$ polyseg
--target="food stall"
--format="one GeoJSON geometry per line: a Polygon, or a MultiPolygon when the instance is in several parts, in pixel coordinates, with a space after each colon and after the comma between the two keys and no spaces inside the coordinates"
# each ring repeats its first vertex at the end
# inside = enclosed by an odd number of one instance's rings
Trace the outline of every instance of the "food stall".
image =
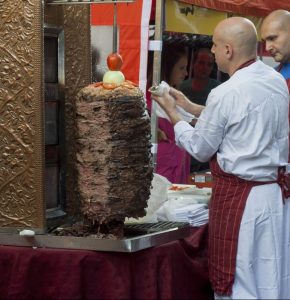
{"type": "Polygon", "coordinates": [[[1,130],[0,221],[0,267],[2,276],[0,282],[0,297],[7,299],[64,299],[145,298],[175,298],[179,295],[194,295],[198,298],[210,298],[212,294],[209,285],[206,268],[206,226],[191,231],[187,225],[186,231],[177,226],[166,229],[160,240],[157,228],[146,230],[147,236],[135,244],[135,240],[119,241],[116,249],[116,240],[112,239],[100,244],[101,248],[96,248],[96,239],[91,243],[84,237],[62,237],[49,234],[48,229],[59,225],[66,218],[72,218],[79,213],[80,205],[76,190],[76,171],[74,167],[74,142],[76,138],[74,130],[76,111],[76,93],[91,82],[91,62],[90,3],[99,1],[55,1],[37,2],[9,1],[2,3],[0,9],[2,18],[1,29],[1,96],[1,130]],[[193,286],[190,279],[195,277],[198,284],[193,286]],[[189,232],[194,234],[185,239],[178,240],[187,236],[189,232]],[[59,240],[60,244],[50,238],[59,240]],[[173,233],[179,231],[178,236],[173,233]]]}
{"type": "MultiPolygon", "coordinates": [[[[90,5],[84,5],[95,1],[67,1],[70,5],[61,6],[61,1],[19,1],[9,0],[2,3],[0,8],[2,19],[1,26],[1,79],[0,94],[2,115],[0,129],[1,134],[0,187],[0,230],[4,237],[0,244],[0,269],[2,275],[0,281],[0,298],[11,299],[119,299],[123,298],[158,299],[213,299],[207,275],[207,260],[206,255],[207,227],[193,228],[189,237],[133,253],[122,253],[110,251],[97,251],[69,249],[70,239],[67,243],[67,247],[62,245],[57,249],[41,240],[47,230],[47,224],[55,224],[67,214],[72,216],[79,210],[79,203],[75,191],[75,178],[73,141],[75,137],[71,127],[74,121],[75,111],[75,96],[78,91],[91,82],[91,62],[90,5]],[[39,239],[29,234],[19,237],[19,230],[30,230],[39,235],[39,239]],[[56,122],[57,117],[66,121],[61,123],[56,122]],[[52,73],[44,73],[51,68],[52,73]],[[48,54],[44,62],[44,53],[48,54]],[[42,126],[45,119],[46,127],[42,126]],[[44,133],[49,128],[53,129],[44,133]]],[[[161,1],[157,1],[156,13],[161,13],[161,1]]],[[[156,63],[160,50],[157,42],[156,63]]],[[[158,79],[158,71],[154,79],[158,79]]],[[[192,4],[198,3],[183,1],[192,4]]]]}

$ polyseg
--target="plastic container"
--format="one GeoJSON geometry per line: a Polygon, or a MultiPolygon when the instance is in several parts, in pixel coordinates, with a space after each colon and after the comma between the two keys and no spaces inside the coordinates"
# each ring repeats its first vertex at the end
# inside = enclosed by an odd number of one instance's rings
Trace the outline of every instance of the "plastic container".
{"type": "Polygon", "coordinates": [[[213,178],[210,172],[205,172],[207,173],[196,173],[190,174],[190,175],[188,179],[188,184],[193,184],[197,186],[195,187],[202,188],[207,187],[212,188],[213,186],[213,178]]]}

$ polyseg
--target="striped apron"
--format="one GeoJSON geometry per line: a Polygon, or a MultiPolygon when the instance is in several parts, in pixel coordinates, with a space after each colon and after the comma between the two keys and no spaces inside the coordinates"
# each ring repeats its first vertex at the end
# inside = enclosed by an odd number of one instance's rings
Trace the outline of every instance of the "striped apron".
{"type": "Polygon", "coordinates": [[[218,295],[231,295],[235,272],[239,230],[241,221],[248,196],[252,187],[277,182],[281,187],[284,197],[290,197],[290,178],[285,176],[285,168],[279,168],[278,181],[259,182],[255,181],[248,181],[231,174],[225,173],[219,166],[215,155],[210,162],[211,171],[214,181],[213,192],[209,209],[209,275],[213,290],[218,295]]]}

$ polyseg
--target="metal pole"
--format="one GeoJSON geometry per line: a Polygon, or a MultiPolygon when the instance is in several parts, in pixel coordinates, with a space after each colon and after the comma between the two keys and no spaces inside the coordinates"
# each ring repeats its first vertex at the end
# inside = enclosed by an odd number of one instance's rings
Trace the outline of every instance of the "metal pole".
{"type": "MultiPolygon", "coordinates": [[[[163,26],[163,4],[164,0],[156,0],[155,23],[155,42],[160,45],[159,49],[154,51],[153,66],[153,77],[152,79],[153,85],[157,85],[160,83],[161,65],[162,42],[163,26]]],[[[156,171],[157,163],[157,153],[158,149],[157,148],[158,142],[157,137],[158,119],[156,115],[156,102],[152,100],[151,119],[151,137],[152,149],[153,159],[152,157],[153,163],[154,171],[156,171]]]]}
{"type": "Polygon", "coordinates": [[[113,32],[113,53],[117,53],[117,45],[118,35],[117,30],[118,32],[117,21],[117,5],[118,4],[114,3],[114,15],[113,32]]]}

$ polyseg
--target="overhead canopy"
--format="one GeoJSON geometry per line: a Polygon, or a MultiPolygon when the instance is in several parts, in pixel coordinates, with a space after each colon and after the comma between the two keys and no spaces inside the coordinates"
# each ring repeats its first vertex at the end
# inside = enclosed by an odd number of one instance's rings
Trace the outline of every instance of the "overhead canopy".
{"type": "Polygon", "coordinates": [[[237,14],[256,16],[261,17],[265,16],[272,11],[278,9],[284,9],[290,11],[290,0],[254,0],[256,1],[250,0],[180,0],[178,1],[215,10],[228,12],[237,14]]]}

